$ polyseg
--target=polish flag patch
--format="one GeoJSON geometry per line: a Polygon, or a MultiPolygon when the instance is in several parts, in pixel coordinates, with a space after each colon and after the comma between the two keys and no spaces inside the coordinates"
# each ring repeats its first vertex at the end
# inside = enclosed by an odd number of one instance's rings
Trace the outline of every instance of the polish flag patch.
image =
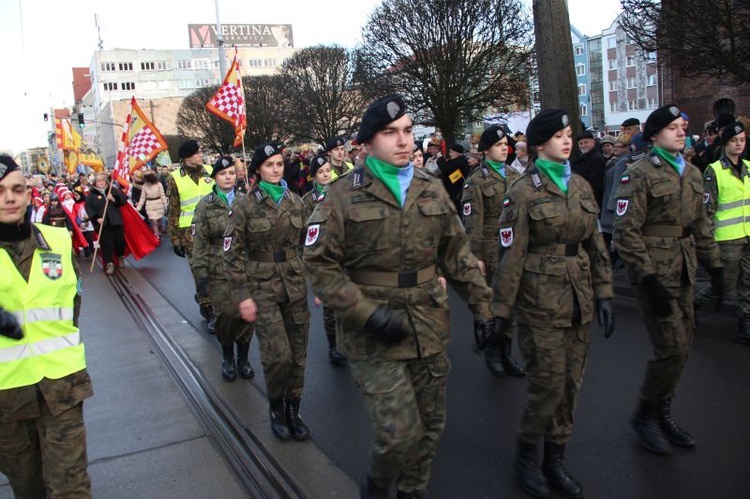
{"type": "Polygon", "coordinates": [[[509,228],[504,228],[500,230],[500,241],[502,246],[506,248],[510,247],[512,244],[514,236],[513,235],[513,227],[509,228]]]}
{"type": "Polygon", "coordinates": [[[710,194],[707,192],[705,192],[703,198],[703,202],[704,204],[708,204],[710,200],[710,194]]]}
{"type": "Polygon", "coordinates": [[[510,200],[507,196],[503,201],[503,207],[508,207],[510,204],[510,200]]]}
{"type": "Polygon", "coordinates": [[[224,238],[223,245],[223,249],[225,252],[229,250],[231,247],[232,237],[230,236],[228,236],[224,238]]]}
{"type": "Polygon", "coordinates": [[[320,231],[320,224],[313,224],[308,227],[305,243],[305,246],[310,246],[316,243],[319,237],[320,231]]]}
{"type": "Polygon", "coordinates": [[[471,213],[471,203],[468,202],[463,204],[463,215],[465,216],[469,216],[471,213]]]}
{"type": "Polygon", "coordinates": [[[621,216],[625,214],[627,210],[629,204],[629,200],[625,199],[621,199],[617,201],[616,215],[621,216]]]}

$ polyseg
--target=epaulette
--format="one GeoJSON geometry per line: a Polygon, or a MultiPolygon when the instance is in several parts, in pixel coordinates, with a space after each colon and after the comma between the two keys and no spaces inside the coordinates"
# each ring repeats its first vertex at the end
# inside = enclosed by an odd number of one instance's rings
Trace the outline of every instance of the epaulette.
{"type": "Polygon", "coordinates": [[[487,167],[483,165],[481,168],[482,174],[484,178],[486,178],[490,176],[490,172],[488,168],[487,167]]]}
{"type": "Polygon", "coordinates": [[[40,229],[37,228],[35,224],[31,224],[32,230],[33,231],[38,244],[41,249],[47,251],[51,251],[51,248],[45,238],[40,229]]]}
{"type": "Polygon", "coordinates": [[[543,186],[543,182],[540,177],[538,169],[535,168],[529,172],[532,182],[534,186],[537,190],[541,190],[542,186],[543,186]]]}
{"type": "Polygon", "coordinates": [[[262,202],[265,198],[265,196],[263,192],[258,188],[254,189],[253,193],[255,196],[257,204],[258,203],[262,202]]]}
{"type": "Polygon", "coordinates": [[[356,189],[361,188],[364,182],[364,167],[360,166],[351,171],[351,178],[352,176],[351,187],[352,189],[356,189]]]}
{"type": "Polygon", "coordinates": [[[656,153],[652,152],[649,156],[648,158],[651,163],[655,166],[659,167],[663,166],[663,163],[656,153]]]}
{"type": "Polygon", "coordinates": [[[430,174],[424,170],[420,168],[415,167],[414,170],[414,175],[421,179],[428,180],[429,180],[430,176],[430,174]]]}
{"type": "Polygon", "coordinates": [[[187,175],[187,173],[183,166],[181,166],[179,172],[180,170],[180,175],[183,177],[187,175]]]}

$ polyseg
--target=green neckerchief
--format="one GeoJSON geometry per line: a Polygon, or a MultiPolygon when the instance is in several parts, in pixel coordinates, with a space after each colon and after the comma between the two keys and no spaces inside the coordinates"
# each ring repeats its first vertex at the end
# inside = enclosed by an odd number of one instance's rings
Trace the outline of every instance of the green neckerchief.
{"type": "Polygon", "coordinates": [[[496,162],[485,158],[485,163],[498,173],[501,177],[506,178],[505,164],[501,162],[496,162]]]}
{"type": "Polygon", "coordinates": [[[316,182],[315,181],[315,186],[316,190],[319,194],[323,194],[326,192],[327,186],[322,185],[316,182]]]}
{"type": "Polygon", "coordinates": [[[679,175],[681,175],[684,168],[684,162],[681,166],[680,164],[675,156],[666,150],[657,146],[653,146],[652,149],[658,156],[672,166],[679,175]]]}
{"type": "Polygon", "coordinates": [[[367,156],[365,162],[368,167],[375,177],[379,179],[388,189],[393,195],[397,202],[402,206],[401,197],[401,190],[398,174],[401,169],[371,156],[367,156]]]}
{"type": "Polygon", "coordinates": [[[227,206],[229,206],[229,204],[227,196],[222,190],[218,188],[215,184],[213,188],[215,193],[220,199],[224,201],[227,206]]]}
{"type": "Polygon", "coordinates": [[[285,194],[286,188],[281,185],[272,184],[262,180],[259,183],[260,189],[272,198],[277,205],[285,194]]]}
{"type": "Polygon", "coordinates": [[[563,180],[565,173],[565,165],[560,163],[555,162],[539,158],[535,160],[535,164],[539,170],[555,183],[555,184],[563,193],[567,194],[568,188],[567,184],[563,180]]]}

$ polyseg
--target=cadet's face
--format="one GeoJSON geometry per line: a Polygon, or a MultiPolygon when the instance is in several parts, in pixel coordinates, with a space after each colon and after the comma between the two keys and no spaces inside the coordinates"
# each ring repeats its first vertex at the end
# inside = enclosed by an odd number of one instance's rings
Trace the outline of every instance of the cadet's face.
{"type": "Polygon", "coordinates": [[[16,224],[22,222],[28,205],[31,199],[31,192],[27,189],[26,180],[20,171],[15,171],[6,175],[0,183],[0,223],[11,224],[16,224]]]}
{"type": "Polygon", "coordinates": [[[413,163],[415,167],[420,168],[424,167],[424,156],[422,152],[418,150],[413,153],[412,163],[413,163]]]}
{"type": "Polygon", "coordinates": [[[571,152],[573,142],[571,129],[569,126],[556,132],[553,136],[540,146],[537,146],[537,154],[542,159],[561,163],[568,159],[571,152]]]}
{"type": "Polygon", "coordinates": [[[261,180],[273,184],[278,184],[282,178],[284,166],[283,157],[281,154],[277,154],[266,159],[259,167],[259,172],[261,180]]]}
{"type": "Polygon", "coordinates": [[[505,162],[507,158],[508,154],[508,142],[507,137],[503,137],[500,141],[497,142],[486,151],[486,155],[489,160],[496,162],[505,162]]]}
{"type": "Polygon", "coordinates": [[[220,171],[216,174],[215,179],[216,184],[220,189],[225,190],[230,190],[235,184],[237,176],[235,168],[236,167],[232,166],[220,171]]]}
{"type": "Polygon", "coordinates": [[[682,127],[683,118],[677,118],[651,138],[654,145],[662,148],[671,153],[676,153],[680,151],[684,148],[685,138],[685,133],[682,127]]]}
{"type": "Polygon", "coordinates": [[[330,154],[331,161],[332,160],[338,163],[342,161],[345,155],[344,147],[343,146],[339,146],[332,149],[331,150],[329,154],[330,154]]]}
{"type": "Polygon", "coordinates": [[[193,155],[184,159],[186,165],[191,167],[195,167],[199,166],[203,164],[203,153],[201,149],[193,155]]]}
{"type": "Polygon", "coordinates": [[[736,156],[740,155],[744,150],[746,143],[746,134],[747,133],[743,132],[737,135],[736,135],[725,144],[725,152],[727,155],[736,156]]]}
{"type": "Polygon", "coordinates": [[[315,180],[318,184],[322,185],[326,185],[330,183],[331,179],[331,167],[329,163],[326,163],[325,165],[317,169],[315,176],[315,180]]]}
{"type": "Polygon", "coordinates": [[[377,132],[366,145],[368,154],[389,164],[399,167],[405,166],[409,161],[414,145],[412,120],[409,115],[405,115],[395,121],[390,123],[383,129],[377,132]]]}

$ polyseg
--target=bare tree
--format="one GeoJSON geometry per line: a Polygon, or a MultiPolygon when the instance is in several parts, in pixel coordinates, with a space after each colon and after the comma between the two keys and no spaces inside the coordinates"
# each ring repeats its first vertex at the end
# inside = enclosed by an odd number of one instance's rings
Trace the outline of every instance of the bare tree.
{"type": "Polygon", "coordinates": [[[285,128],[287,108],[285,101],[284,83],[282,77],[278,75],[269,75],[246,77],[242,78],[246,104],[247,127],[245,138],[246,148],[253,149],[263,143],[284,138],[291,132],[285,128]]]}
{"type": "Polygon", "coordinates": [[[631,40],[645,52],[656,52],[661,57],[667,58],[673,67],[679,68],[686,77],[700,75],[720,78],[731,84],[746,84],[750,78],[750,0],[716,0],[709,2],[702,0],[621,0],[624,12],[620,20],[621,25],[631,40]]]}
{"type": "Polygon", "coordinates": [[[414,112],[418,121],[435,124],[441,129],[446,140],[452,143],[465,119],[477,120],[486,110],[526,102],[531,74],[529,61],[533,48],[533,26],[522,0],[446,0],[426,4],[421,0],[385,0],[370,16],[362,32],[363,42],[358,49],[357,76],[367,80],[364,86],[382,93],[396,91],[402,94],[414,112]]]}
{"type": "Polygon", "coordinates": [[[218,86],[199,88],[183,100],[177,115],[177,131],[181,136],[198,140],[204,149],[225,155],[233,150],[234,135],[234,127],[228,122],[207,111],[206,104],[217,91],[218,86]]]}

